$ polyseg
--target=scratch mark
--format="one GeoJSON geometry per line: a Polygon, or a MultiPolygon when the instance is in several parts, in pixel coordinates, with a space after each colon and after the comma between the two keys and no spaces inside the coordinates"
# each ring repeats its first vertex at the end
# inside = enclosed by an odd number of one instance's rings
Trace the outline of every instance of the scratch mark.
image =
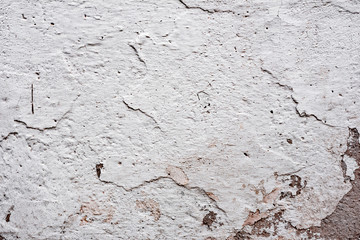
{"type": "Polygon", "coordinates": [[[201,93],[208,95],[210,95],[204,91],[199,91],[197,94],[198,100],[201,100],[199,94],[200,96],[200,92],[201,93]]]}
{"type": "Polygon", "coordinates": [[[33,84],[31,84],[31,106],[32,114],[34,114],[34,96],[33,98],[34,91],[33,84]]]}

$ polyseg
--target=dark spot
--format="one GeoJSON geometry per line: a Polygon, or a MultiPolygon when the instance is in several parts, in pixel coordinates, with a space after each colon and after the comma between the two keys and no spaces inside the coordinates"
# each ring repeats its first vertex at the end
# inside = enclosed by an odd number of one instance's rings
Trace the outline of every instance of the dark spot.
{"type": "Polygon", "coordinates": [[[210,228],[210,227],[213,223],[214,222],[216,221],[216,216],[217,214],[212,211],[209,212],[209,213],[204,216],[203,220],[203,224],[206,225],[210,228]]]}
{"type": "Polygon", "coordinates": [[[296,188],[300,189],[302,188],[301,181],[301,177],[300,177],[296,175],[292,175],[290,176],[291,180],[291,183],[288,185],[291,187],[298,187],[296,188]]]}
{"type": "Polygon", "coordinates": [[[22,18],[25,19],[27,19],[24,14],[22,14],[22,18]]]}
{"type": "Polygon", "coordinates": [[[273,114],[273,110],[269,110],[271,111],[269,112],[273,114]]]}
{"type": "Polygon", "coordinates": [[[97,177],[100,178],[101,174],[101,169],[103,168],[103,164],[101,162],[100,164],[96,164],[96,169],[97,177]]]}
{"type": "Polygon", "coordinates": [[[11,213],[8,213],[5,218],[6,223],[7,222],[10,222],[10,219],[11,213]]]}
{"type": "Polygon", "coordinates": [[[249,154],[245,152],[244,151],[244,155],[247,157],[249,157],[249,154]]]}
{"type": "Polygon", "coordinates": [[[292,144],[292,142],[293,144],[292,139],[287,139],[287,142],[290,144],[292,144]]]}
{"type": "Polygon", "coordinates": [[[122,162],[118,162],[119,165],[122,165],[122,162]]]}
{"type": "Polygon", "coordinates": [[[281,192],[280,195],[280,200],[282,200],[282,199],[287,197],[294,198],[295,196],[289,191],[285,192],[281,192]]]}
{"type": "Polygon", "coordinates": [[[250,238],[247,233],[242,230],[243,231],[238,231],[233,238],[235,240],[241,240],[250,239],[250,238]]]}
{"type": "Polygon", "coordinates": [[[54,25],[56,25],[52,22],[49,24],[54,25]]]}

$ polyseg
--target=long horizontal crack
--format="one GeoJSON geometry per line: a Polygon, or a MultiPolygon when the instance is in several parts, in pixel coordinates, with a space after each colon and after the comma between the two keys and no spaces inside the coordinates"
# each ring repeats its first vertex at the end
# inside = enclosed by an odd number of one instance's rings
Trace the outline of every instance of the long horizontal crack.
{"type": "Polygon", "coordinates": [[[111,181],[102,180],[100,177],[98,177],[99,181],[106,184],[110,184],[112,185],[120,188],[127,192],[131,192],[132,191],[140,188],[148,184],[156,182],[163,179],[169,179],[174,182],[178,186],[186,188],[188,190],[196,190],[209,199],[219,211],[223,212],[225,216],[227,216],[226,211],[220,207],[218,206],[217,202],[208,195],[205,190],[199,187],[191,187],[177,183],[175,180],[168,176],[160,176],[153,179],[147,180],[138,185],[135,186],[130,188],[127,188],[121,185],[115,183],[111,181]]]}
{"type": "Polygon", "coordinates": [[[227,10],[213,9],[206,9],[199,6],[190,6],[183,1],[184,0],[179,0],[180,3],[186,7],[184,8],[191,9],[197,9],[201,10],[210,14],[219,13],[230,13],[235,14],[235,12],[231,10],[227,10]]]}
{"type": "Polygon", "coordinates": [[[73,105],[77,100],[80,96],[81,95],[78,95],[72,104],[71,108],[67,111],[57,120],[56,125],[48,127],[41,128],[37,127],[29,126],[26,122],[16,119],[14,119],[14,122],[19,123],[23,125],[28,129],[36,130],[42,132],[48,130],[56,129],[56,128],[60,122],[64,119],[66,115],[72,111],[73,105]]]}
{"type": "Polygon", "coordinates": [[[345,8],[339,5],[335,4],[331,2],[328,2],[324,3],[324,6],[329,5],[339,9],[338,12],[341,12],[339,13],[343,12],[351,14],[360,14],[360,12],[358,11],[352,11],[345,8]]]}

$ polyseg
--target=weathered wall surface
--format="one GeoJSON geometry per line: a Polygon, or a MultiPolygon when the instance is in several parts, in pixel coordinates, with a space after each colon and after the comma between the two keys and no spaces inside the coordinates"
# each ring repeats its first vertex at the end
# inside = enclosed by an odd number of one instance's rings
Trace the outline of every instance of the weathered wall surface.
{"type": "Polygon", "coordinates": [[[360,146],[359,142],[360,114],[360,2],[356,0],[309,1],[295,0],[270,1],[264,0],[193,0],[145,1],[85,0],[1,0],[0,5],[1,64],[0,69],[0,239],[228,239],[357,239],[360,235],[360,146]]]}

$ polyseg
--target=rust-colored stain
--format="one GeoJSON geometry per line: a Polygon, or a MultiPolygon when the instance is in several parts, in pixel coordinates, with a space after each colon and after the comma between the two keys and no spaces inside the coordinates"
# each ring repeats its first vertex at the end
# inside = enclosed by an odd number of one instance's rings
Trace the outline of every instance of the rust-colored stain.
{"type": "Polygon", "coordinates": [[[136,200],[136,206],[139,210],[140,209],[147,211],[150,211],[152,216],[153,216],[155,221],[157,221],[160,219],[161,215],[159,203],[155,201],[152,199],[147,199],[143,200],[136,200]]]}

